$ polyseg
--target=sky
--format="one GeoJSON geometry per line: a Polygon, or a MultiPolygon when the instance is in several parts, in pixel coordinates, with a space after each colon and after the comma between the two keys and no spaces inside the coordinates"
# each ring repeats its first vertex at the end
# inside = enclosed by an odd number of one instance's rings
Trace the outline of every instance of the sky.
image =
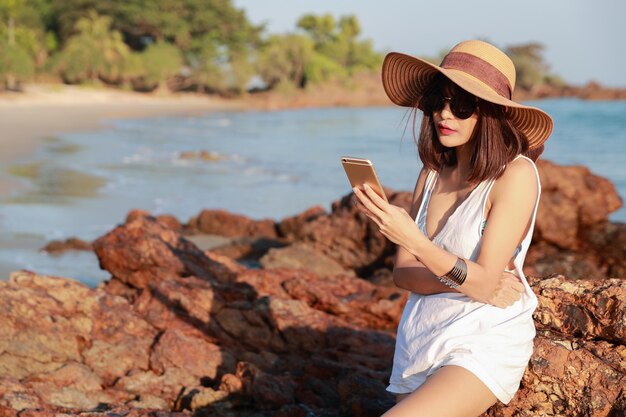
{"type": "Polygon", "coordinates": [[[462,40],[479,38],[489,41],[500,48],[531,42],[539,42],[545,46],[544,57],[552,72],[572,84],[581,85],[593,80],[605,85],[626,87],[626,0],[525,0],[521,1],[501,0],[443,0],[437,1],[395,0],[233,0],[236,6],[244,9],[249,19],[256,24],[265,23],[269,33],[294,32],[297,18],[307,13],[323,14],[330,13],[337,17],[350,14],[356,15],[361,25],[363,38],[371,39],[377,52],[397,51],[419,56],[437,56],[440,51],[449,49],[462,40]]]}

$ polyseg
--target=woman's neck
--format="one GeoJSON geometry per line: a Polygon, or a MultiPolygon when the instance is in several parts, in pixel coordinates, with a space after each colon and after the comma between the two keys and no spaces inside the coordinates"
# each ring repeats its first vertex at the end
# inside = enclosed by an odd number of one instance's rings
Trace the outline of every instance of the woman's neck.
{"type": "Polygon", "coordinates": [[[466,179],[470,170],[470,161],[471,155],[468,148],[465,145],[455,148],[456,162],[456,166],[452,167],[449,173],[449,178],[452,182],[457,184],[461,186],[466,183],[466,179]]]}

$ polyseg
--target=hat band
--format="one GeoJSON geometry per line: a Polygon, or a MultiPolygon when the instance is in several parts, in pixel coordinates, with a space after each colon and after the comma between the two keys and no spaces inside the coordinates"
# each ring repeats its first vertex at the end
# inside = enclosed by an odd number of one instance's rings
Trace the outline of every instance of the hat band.
{"type": "Polygon", "coordinates": [[[441,64],[441,68],[460,70],[471,75],[484,82],[496,91],[500,95],[509,99],[512,97],[512,88],[507,77],[494,66],[480,58],[470,54],[462,52],[450,52],[443,60],[441,64]]]}

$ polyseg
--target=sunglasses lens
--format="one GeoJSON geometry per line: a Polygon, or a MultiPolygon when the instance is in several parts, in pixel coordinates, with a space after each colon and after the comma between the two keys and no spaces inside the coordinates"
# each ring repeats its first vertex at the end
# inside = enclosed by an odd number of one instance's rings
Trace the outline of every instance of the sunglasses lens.
{"type": "Polygon", "coordinates": [[[476,108],[476,100],[471,96],[467,94],[458,94],[452,99],[450,104],[452,112],[457,118],[462,119],[467,119],[475,112],[476,108]]]}
{"type": "Polygon", "coordinates": [[[431,113],[440,111],[444,108],[446,100],[450,102],[450,108],[455,117],[462,119],[467,119],[476,111],[476,101],[474,97],[468,94],[460,93],[449,99],[443,96],[442,94],[436,92],[424,96],[421,105],[422,110],[428,113],[431,113]]]}
{"type": "Polygon", "coordinates": [[[439,111],[444,108],[445,99],[441,94],[437,93],[432,93],[425,96],[423,100],[422,107],[425,112],[430,113],[434,112],[439,111]]]}

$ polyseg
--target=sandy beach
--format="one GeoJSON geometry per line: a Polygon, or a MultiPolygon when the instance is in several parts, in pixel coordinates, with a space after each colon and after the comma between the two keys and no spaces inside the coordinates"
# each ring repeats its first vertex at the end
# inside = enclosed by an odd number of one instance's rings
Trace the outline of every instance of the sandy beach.
{"type": "Polygon", "coordinates": [[[157,95],[126,92],[107,89],[95,89],[57,85],[48,85],[26,86],[24,93],[0,93],[0,123],[2,127],[0,138],[0,197],[7,196],[20,188],[19,180],[6,174],[6,167],[27,157],[35,151],[46,138],[64,132],[95,130],[103,127],[103,121],[112,119],[186,115],[194,115],[213,111],[239,109],[244,108],[241,101],[189,94],[182,94],[161,96],[157,95]]]}

